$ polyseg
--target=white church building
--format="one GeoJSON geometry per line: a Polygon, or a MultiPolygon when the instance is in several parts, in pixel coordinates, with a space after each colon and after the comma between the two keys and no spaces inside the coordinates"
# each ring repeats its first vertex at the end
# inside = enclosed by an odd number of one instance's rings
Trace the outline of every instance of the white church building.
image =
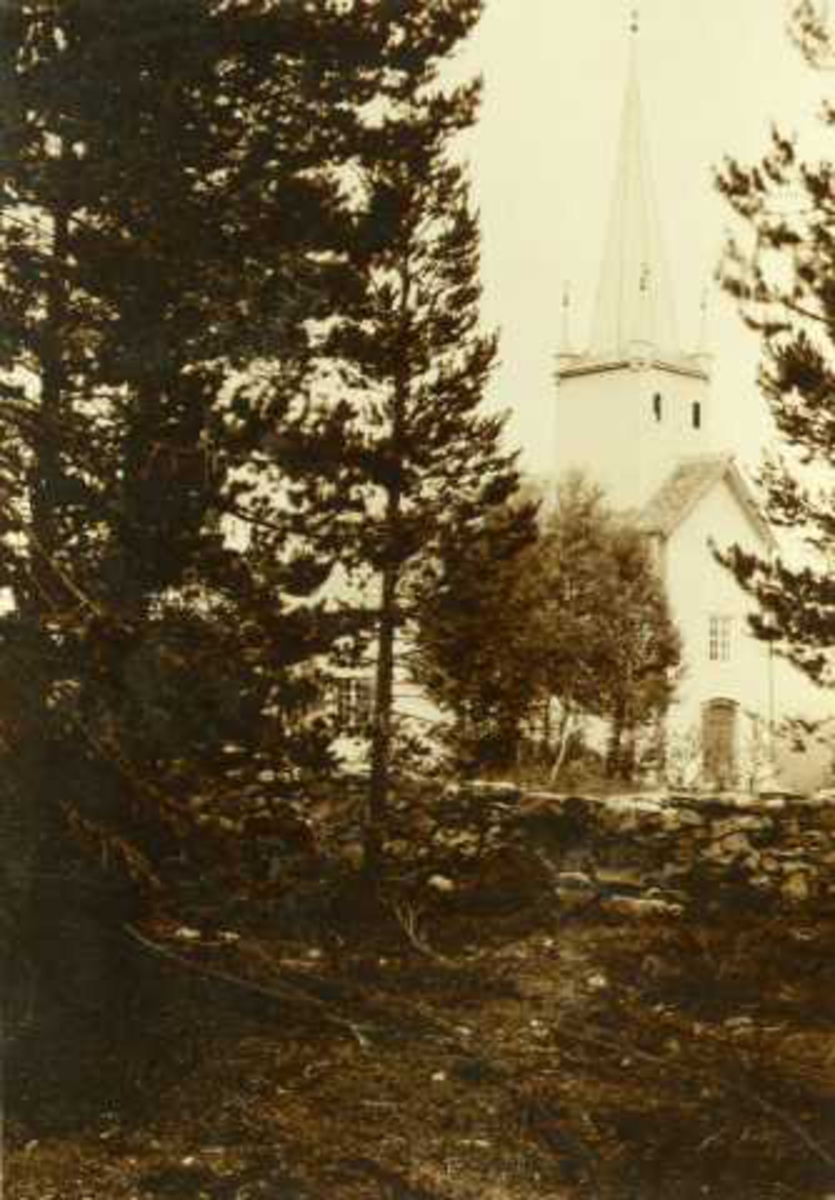
{"type": "Polygon", "coordinates": [[[756,785],[756,774],[766,770],[775,718],[775,664],[769,646],[753,637],[747,621],[753,603],[714,556],[714,549],[737,545],[768,558],[776,549],[772,533],[760,514],[755,496],[729,447],[717,445],[713,433],[710,358],[701,347],[688,350],[680,340],[647,151],[634,51],[625,98],[613,199],[587,346],[576,351],[569,338],[567,304],[557,364],[555,477],[578,469],[600,485],[611,508],[627,513],[653,538],[673,617],[682,636],[684,675],[667,727],[668,764],[674,768],[676,758],[684,778],[697,776],[721,784],[756,785]]]}
{"type": "MultiPolygon", "coordinates": [[[[683,676],[665,726],[667,781],[755,790],[777,783],[807,790],[832,781],[832,749],[818,750],[814,764],[806,752],[796,753],[774,733],[781,718],[809,709],[811,687],[749,629],[754,603],[714,554],[735,545],[766,559],[777,552],[775,537],[761,514],[754,489],[735,460],[733,448],[719,444],[714,432],[710,356],[703,345],[688,350],[678,334],[674,294],[667,268],[644,131],[633,31],[633,52],[626,92],[612,204],[589,335],[584,350],[576,349],[569,335],[567,296],[556,371],[555,452],[552,481],[578,470],[602,487],[607,504],[642,527],[651,541],[683,647],[683,676]]],[[[346,673],[336,697],[346,762],[364,762],[374,692],[369,677],[346,673]]],[[[436,707],[400,667],[396,679],[396,714],[413,731],[430,729],[441,716],[436,707]]]]}

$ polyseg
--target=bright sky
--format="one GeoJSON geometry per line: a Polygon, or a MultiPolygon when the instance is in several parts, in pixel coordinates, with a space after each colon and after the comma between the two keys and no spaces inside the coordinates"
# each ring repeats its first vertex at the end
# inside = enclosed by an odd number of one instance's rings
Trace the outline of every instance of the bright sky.
{"type": "MultiPolygon", "coordinates": [[[[606,224],[628,59],[629,0],[486,0],[486,16],[459,64],[465,72],[483,74],[485,90],[481,122],[466,144],[483,231],[484,318],[502,331],[502,362],[490,400],[512,412],[511,435],[523,448],[525,465],[535,473],[548,472],[553,444],[554,358],[560,335],[560,298],[564,281],[570,281],[574,299],[573,338],[579,346],[585,344],[606,224]]],[[[697,342],[701,291],[710,286],[710,344],[716,358],[712,399],[720,444],[755,466],[767,427],[765,405],[755,387],[756,342],[712,280],[731,215],[712,185],[712,170],[727,153],[753,161],[766,146],[770,125],[816,132],[814,116],[832,78],[811,71],[784,33],[791,0],[645,0],[641,5],[640,62],[644,113],[669,267],[677,297],[678,321],[686,349],[697,342]]]]}

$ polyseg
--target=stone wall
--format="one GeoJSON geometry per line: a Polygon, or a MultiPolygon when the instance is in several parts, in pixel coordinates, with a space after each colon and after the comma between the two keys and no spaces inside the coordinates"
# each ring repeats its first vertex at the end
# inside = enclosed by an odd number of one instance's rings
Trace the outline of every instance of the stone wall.
{"type": "Polygon", "coordinates": [[[778,793],[760,796],[691,794],[583,796],[525,792],[505,784],[469,784],[447,790],[447,812],[436,835],[466,856],[489,853],[491,846],[515,844],[522,853],[544,863],[561,895],[595,889],[621,907],[682,909],[696,900],[705,902],[732,894],[742,902],[835,909],[835,795],[823,794],[808,799],[778,793]]]}

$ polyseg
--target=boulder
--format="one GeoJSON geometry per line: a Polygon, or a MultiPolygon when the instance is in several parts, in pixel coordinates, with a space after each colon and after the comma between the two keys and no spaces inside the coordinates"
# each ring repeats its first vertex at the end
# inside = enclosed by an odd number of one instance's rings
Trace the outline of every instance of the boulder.
{"type": "Polygon", "coordinates": [[[773,822],[764,816],[753,814],[738,814],[721,820],[714,821],[711,827],[711,836],[716,839],[723,839],[728,836],[744,831],[749,834],[758,833],[767,833],[773,831],[773,822]]]}
{"type": "Polygon", "coordinates": [[[731,862],[737,859],[749,856],[753,853],[753,848],[744,832],[726,834],[720,839],[709,842],[703,849],[704,856],[712,862],[731,862]]]}
{"type": "Polygon", "coordinates": [[[780,890],[784,898],[793,903],[801,903],[806,901],[810,898],[812,891],[809,875],[807,871],[794,871],[783,880],[780,890]]]}
{"type": "Polygon", "coordinates": [[[617,896],[607,900],[605,906],[606,910],[620,916],[638,919],[681,916],[684,911],[683,905],[660,896],[656,897],[652,896],[637,897],[617,896]]]}

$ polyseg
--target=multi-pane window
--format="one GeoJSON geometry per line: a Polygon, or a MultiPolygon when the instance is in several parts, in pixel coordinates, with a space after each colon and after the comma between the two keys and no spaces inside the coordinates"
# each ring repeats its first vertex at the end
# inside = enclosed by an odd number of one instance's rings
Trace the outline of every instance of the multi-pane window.
{"type": "Polygon", "coordinates": [[[361,734],[367,732],[371,722],[373,706],[373,693],[370,681],[361,677],[347,676],[335,680],[335,702],[337,722],[341,731],[347,734],[361,734]]]}
{"type": "Polygon", "coordinates": [[[729,660],[731,656],[732,617],[722,615],[710,615],[709,620],[708,647],[709,660],[713,661],[724,662],[729,660]]]}

